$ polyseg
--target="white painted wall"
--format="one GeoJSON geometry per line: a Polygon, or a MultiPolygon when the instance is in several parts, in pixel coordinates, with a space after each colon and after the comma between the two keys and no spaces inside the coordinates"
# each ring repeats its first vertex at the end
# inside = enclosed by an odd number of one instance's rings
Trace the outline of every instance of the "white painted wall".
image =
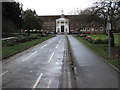
{"type": "Polygon", "coordinates": [[[64,17],[57,19],[56,20],[56,33],[61,33],[61,26],[64,26],[64,33],[69,33],[69,19],[63,18],[64,17]]]}

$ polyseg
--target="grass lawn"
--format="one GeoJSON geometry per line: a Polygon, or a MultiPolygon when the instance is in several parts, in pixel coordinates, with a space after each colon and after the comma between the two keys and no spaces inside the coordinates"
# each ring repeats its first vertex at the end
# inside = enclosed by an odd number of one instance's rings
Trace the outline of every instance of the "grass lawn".
{"type": "MultiPolygon", "coordinates": [[[[109,54],[108,56],[108,51],[107,46],[109,45],[105,44],[94,44],[87,42],[89,41],[83,40],[83,39],[79,37],[74,37],[77,39],[81,42],[86,46],[90,48],[100,56],[104,58],[104,59],[115,67],[120,70],[120,67],[118,63],[118,58],[108,58],[109,54]]],[[[114,40],[117,41],[117,40],[118,39],[114,40]]],[[[93,36],[95,35],[90,35],[93,36]]],[[[104,38],[106,37],[101,37],[104,38]]],[[[103,34],[103,36],[104,36],[104,35],[103,34]]],[[[116,44],[117,44],[117,43],[116,42],[116,44]]]]}
{"type": "Polygon", "coordinates": [[[17,52],[30,47],[40,43],[48,39],[53,37],[54,36],[50,35],[47,37],[42,37],[39,39],[33,40],[28,42],[22,43],[16,44],[18,45],[10,46],[3,46],[2,49],[2,57],[5,57],[17,52]]]}
{"type": "MultiPolygon", "coordinates": [[[[103,40],[108,38],[108,36],[104,34],[89,34],[86,36],[91,36],[93,39],[98,38],[102,39],[103,40]]],[[[118,33],[114,33],[115,43],[116,46],[118,46],[118,33]]]]}

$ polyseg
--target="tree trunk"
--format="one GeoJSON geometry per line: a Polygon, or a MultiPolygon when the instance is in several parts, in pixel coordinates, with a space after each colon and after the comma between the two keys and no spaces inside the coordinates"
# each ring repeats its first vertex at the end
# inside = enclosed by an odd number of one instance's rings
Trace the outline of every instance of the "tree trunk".
{"type": "Polygon", "coordinates": [[[114,47],[114,36],[112,32],[110,32],[110,36],[111,40],[110,45],[111,43],[111,47],[114,47]]]}
{"type": "Polygon", "coordinates": [[[80,30],[78,28],[78,36],[80,36],[80,30]]]}
{"type": "Polygon", "coordinates": [[[30,36],[30,30],[28,30],[28,36],[30,36]]]}
{"type": "Polygon", "coordinates": [[[30,42],[30,28],[28,31],[28,36],[30,42]]]}

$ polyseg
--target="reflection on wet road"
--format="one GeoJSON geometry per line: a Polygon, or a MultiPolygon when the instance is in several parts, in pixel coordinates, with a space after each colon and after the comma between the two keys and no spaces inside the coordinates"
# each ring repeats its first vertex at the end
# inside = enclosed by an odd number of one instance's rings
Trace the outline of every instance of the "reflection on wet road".
{"type": "Polygon", "coordinates": [[[61,76],[61,71],[63,63],[63,58],[64,54],[65,46],[66,37],[63,35],[59,35],[55,37],[50,39],[45,42],[27,50],[23,52],[18,56],[8,60],[10,62],[3,64],[2,69],[3,67],[3,72],[0,76],[2,76],[3,82],[3,88],[58,88],[59,84],[60,74],[61,76]]]}

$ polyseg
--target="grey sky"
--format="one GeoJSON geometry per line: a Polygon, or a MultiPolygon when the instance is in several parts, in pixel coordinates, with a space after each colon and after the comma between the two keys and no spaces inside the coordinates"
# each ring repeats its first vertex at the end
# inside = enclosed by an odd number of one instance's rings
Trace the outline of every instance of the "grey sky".
{"type": "Polygon", "coordinates": [[[23,3],[23,9],[26,10],[28,8],[33,10],[37,10],[36,11],[38,15],[60,15],[62,12],[63,9],[65,15],[66,14],[67,14],[71,12],[72,11],[77,10],[77,8],[80,9],[84,9],[92,5],[93,1],[92,3],[93,0],[18,0],[18,1],[23,3]]]}

